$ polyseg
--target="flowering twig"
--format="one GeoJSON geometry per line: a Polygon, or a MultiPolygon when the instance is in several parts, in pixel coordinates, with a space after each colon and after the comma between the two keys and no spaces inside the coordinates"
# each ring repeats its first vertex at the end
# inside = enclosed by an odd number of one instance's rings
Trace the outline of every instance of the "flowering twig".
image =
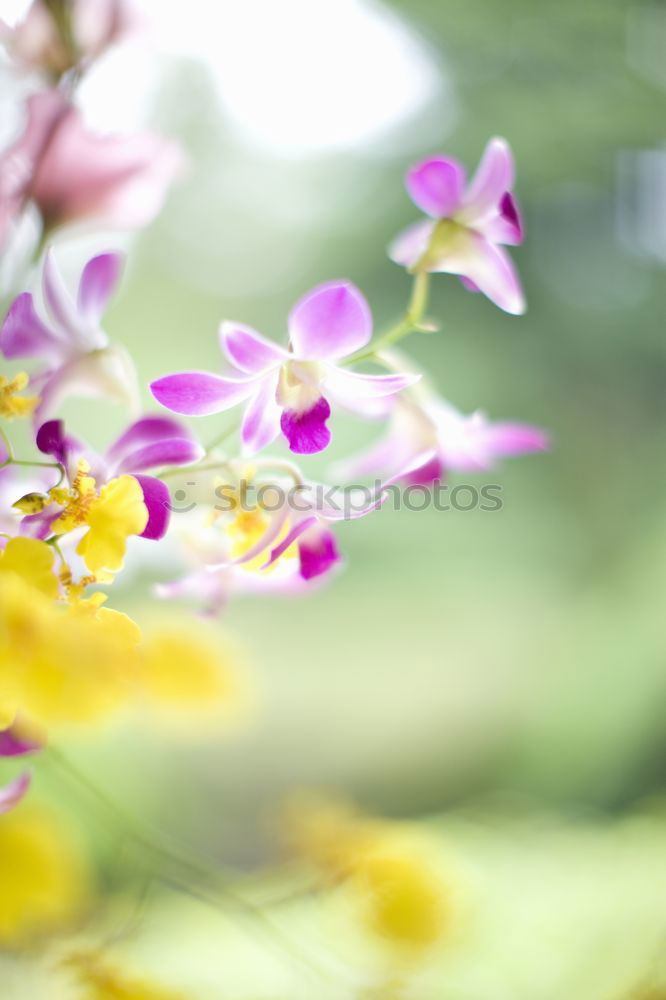
{"type": "Polygon", "coordinates": [[[411,298],[405,314],[399,322],[375,339],[368,347],[346,359],[346,365],[366,360],[374,360],[377,354],[387,347],[391,346],[413,332],[430,332],[430,327],[423,326],[423,317],[427,307],[429,288],[429,273],[424,271],[418,271],[414,276],[411,298]]]}

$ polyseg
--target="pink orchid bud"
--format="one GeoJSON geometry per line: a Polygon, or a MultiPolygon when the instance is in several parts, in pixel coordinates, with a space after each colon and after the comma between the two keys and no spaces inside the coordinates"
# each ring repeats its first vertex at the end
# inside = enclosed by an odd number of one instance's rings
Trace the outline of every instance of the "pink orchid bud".
{"type": "Polygon", "coordinates": [[[102,227],[133,229],[149,223],[160,210],[169,186],[184,164],[182,153],[174,143],[148,132],[124,136],[95,134],[87,129],[78,110],[59,91],[47,91],[28,98],[27,121],[23,134],[12,147],[0,156],[0,193],[0,247],[6,238],[9,227],[27,202],[34,202],[42,217],[44,230],[48,232],[69,223],[91,221],[102,227]]]}
{"type": "Polygon", "coordinates": [[[85,66],[101,55],[111,46],[122,40],[138,26],[138,18],[127,0],[72,0],[50,5],[43,0],[34,0],[24,17],[13,29],[0,22],[0,38],[17,64],[25,69],[41,71],[56,79],[75,66],[85,66]]]}

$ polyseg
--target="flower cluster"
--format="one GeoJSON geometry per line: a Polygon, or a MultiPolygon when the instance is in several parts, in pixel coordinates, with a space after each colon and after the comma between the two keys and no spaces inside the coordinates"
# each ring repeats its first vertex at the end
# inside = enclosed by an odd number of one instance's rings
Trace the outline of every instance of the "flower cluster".
{"type": "MultiPolygon", "coordinates": [[[[371,308],[364,294],[349,280],[328,280],[302,295],[274,340],[239,322],[224,319],[218,333],[227,368],[218,373],[195,369],[165,374],[149,386],[159,410],[141,413],[138,376],[130,353],[103,328],[105,311],[120,282],[124,259],[118,251],[98,253],[84,264],[75,291],[63,275],[52,237],[80,225],[134,229],[153,220],[184,160],[175,144],[151,133],[106,137],[90,132],[76,104],[76,84],[100,55],[137,26],[126,0],[34,0],[23,22],[0,33],[16,71],[33,80],[19,132],[0,155],[0,249],[11,258],[18,228],[26,215],[39,222],[32,262],[0,325],[0,351],[8,366],[0,376],[0,756],[9,761],[40,753],[64,727],[99,723],[133,707],[178,716],[224,711],[239,701],[236,653],[200,624],[185,630],[173,621],[142,629],[127,615],[107,606],[107,593],[131,552],[176,541],[186,568],[155,587],[160,597],[191,599],[213,616],[237,593],[302,595],[332,576],[343,562],[335,530],[341,520],[364,519],[383,504],[387,487],[398,483],[431,485],[459,472],[487,472],[501,457],[546,449],[546,433],[523,423],[490,421],[481,411],[465,416],[437,393],[395,343],[435,325],[426,316],[430,276],[437,271],[459,275],[467,289],[482,292],[507,313],[522,313],[525,305],[516,272],[504,248],[523,239],[511,153],[504,140],[491,140],[475,177],[466,187],[461,164],[437,155],[408,170],[406,189],[428,218],[399,235],[389,254],[413,276],[413,292],[404,318],[384,332],[375,333],[371,308]],[[360,503],[339,508],[293,459],[266,452],[276,442],[304,460],[329,448],[336,411],[345,409],[360,421],[386,421],[387,433],[369,452],[337,463],[351,490],[358,475],[378,479],[360,503]],[[122,405],[126,426],[104,449],[94,449],[65,424],[63,405],[78,396],[122,405]],[[243,406],[239,422],[222,424],[216,441],[204,448],[192,427],[179,418],[223,413],[243,406]],[[196,478],[205,495],[197,510],[174,517],[182,478],[196,478]],[[33,450],[19,457],[10,422],[19,420],[33,450]]],[[[333,824],[312,848],[325,875],[345,881],[361,898],[367,928],[416,958],[436,944],[450,921],[448,892],[411,842],[386,827],[347,820],[333,824]]],[[[81,883],[41,840],[28,811],[13,812],[29,790],[30,772],[24,771],[0,788],[0,863],[5,901],[0,906],[0,944],[13,942],[76,914],[81,883]],[[22,877],[30,868],[49,885],[50,896],[23,891],[22,877]]],[[[70,958],[68,966],[91,996],[164,997],[174,995],[117,972],[93,951],[70,958]]]]}

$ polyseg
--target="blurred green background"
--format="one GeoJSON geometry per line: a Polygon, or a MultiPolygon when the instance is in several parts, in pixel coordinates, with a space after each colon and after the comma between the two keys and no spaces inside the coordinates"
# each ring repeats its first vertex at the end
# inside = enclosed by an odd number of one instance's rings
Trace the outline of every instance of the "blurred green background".
{"type": "MultiPolygon", "coordinates": [[[[402,314],[410,281],[384,254],[390,238],[416,215],[401,182],[406,166],[423,154],[446,151],[473,169],[490,135],[504,135],[514,148],[527,240],[515,253],[529,302],[524,318],[509,317],[447,276],[435,277],[429,313],[441,322],[440,333],[413,336],[404,346],[459,409],[543,425],[552,432],[552,452],[509,462],[483,481],[502,484],[501,512],[383,512],[339,530],[348,566],[328,587],[300,600],[246,599],[231,604],[223,625],[246,645],[259,701],[253,724],[214,744],[177,744],[131,729],[121,739],[82,741],[78,759],[114,788],[115,797],[146,807],[177,836],[231,864],[250,865],[273,860],[272,815],[286,791],[302,785],[342,790],[373,811],[406,818],[489,803],[513,814],[556,812],[578,822],[628,813],[664,793],[666,489],[666,287],[665,6],[622,1],[410,0],[384,4],[322,3],[261,6],[198,5],[185,33],[201,43],[166,46],[152,120],[186,146],[192,166],[157,222],[133,247],[123,288],[108,317],[109,334],[132,349],[144,383],[175,369],[220,367],[216,330],[222,317],[240,320],[282,339],[288,310],[297,297],[320,280],[348,276],[366,292],[379,330],[402,314]],[[372,31],[390,31],[391,46],[372,31]]],[[[381,426],[335,416],[332,458],[340,458],[381,433],[381,426]]],[[[136,573],[114,602],[137,612],[154,577],[171,578],[174,568],[162,565],[136,573]]],[[[90,434],[101,445],[123,422],[110,408],[90,434]]],[[[111,101],[120,121],[137,97],[128,83],[111,101]]],[[[230,421],[223,415],[195,422],[205,442],[230,421]]],[[[307,472],[326,478],[329,455],[304,462],[307,472]]],[[[91,406],[75,404],[72,419],[90,419],[91,406]]],[[[158,23],[177,18],[156,6],[158,23]]]]}

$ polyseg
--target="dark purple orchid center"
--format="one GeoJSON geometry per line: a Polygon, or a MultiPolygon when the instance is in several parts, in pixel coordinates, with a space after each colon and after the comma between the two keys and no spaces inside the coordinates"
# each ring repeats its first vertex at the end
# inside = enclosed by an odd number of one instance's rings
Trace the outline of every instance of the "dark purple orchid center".
{"type": "Polygon", "coordinates": [[[330,442],[331,433],[326,425],[331,413],[329,403],[324,397],[320,397],[311,408],[300,412],[293,410],[283,410],[279,424],[292,452],[302,454],[312,454],[324,450],[330,442]]]}

